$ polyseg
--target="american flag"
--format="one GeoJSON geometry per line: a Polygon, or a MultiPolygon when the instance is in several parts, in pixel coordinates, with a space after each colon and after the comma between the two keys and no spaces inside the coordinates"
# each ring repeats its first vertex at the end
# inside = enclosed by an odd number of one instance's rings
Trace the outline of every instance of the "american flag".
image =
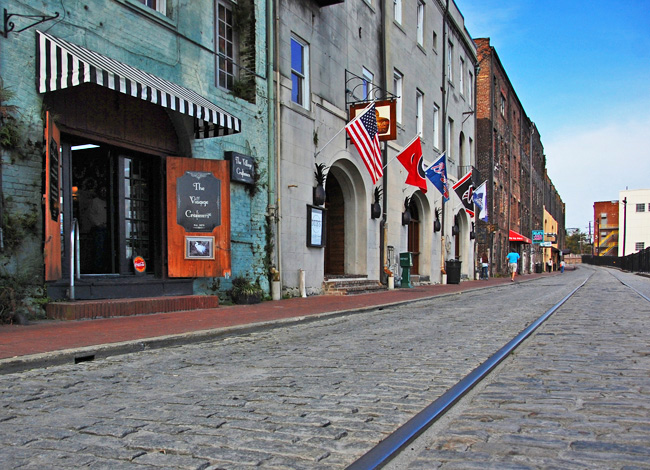
{"type": "Polygon", "coordinates": [[[346,125],[346,130],[352,141],[355,145],[370,175],[374,186],[383,174],[382,159],[379,143],[377,123],[375,110],[375,106],[373,103],[359,115],[354,118],[350,123],[346,125]]]}

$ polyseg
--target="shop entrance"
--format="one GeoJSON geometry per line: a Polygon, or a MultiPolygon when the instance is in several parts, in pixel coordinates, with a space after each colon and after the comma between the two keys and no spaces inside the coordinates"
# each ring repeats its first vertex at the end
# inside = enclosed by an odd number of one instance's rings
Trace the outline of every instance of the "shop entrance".
{"type": "Polygon", "coordinates": [[[158,157],[107,145],[85,142],[73,142],[69,146],[68,158],[64,158],[64,170],[68,159],[70,183],[63,191],[71,196],[72,206],[68,205],[68,213],[73,213],[69,223],[74,219],[79,223],[79,265],[81,275],[134,275],[133,260],[135,256],[142,256],[146,263],[146,273],[153,273],[162,262],[157,254],[161,245],[161,233],[159,217],[162,202],[159,195],[164,194],[160,187],[161,163],[158,157]]]}
{"type": "Polygon", "coordinates": [[[324,273],[327,275],[341,275],[345,274],[345,201],[342,189],[335,175],[330,171],[327,180],[326,195],[327,221],[326,228],[327,232],[324,256],[324,273]]]}

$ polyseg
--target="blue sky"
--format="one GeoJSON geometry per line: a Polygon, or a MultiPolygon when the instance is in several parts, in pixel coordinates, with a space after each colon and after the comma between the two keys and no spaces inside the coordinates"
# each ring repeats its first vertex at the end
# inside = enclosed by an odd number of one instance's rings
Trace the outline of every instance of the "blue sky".
{"type": "Polygon", "coordinates": [[[617,1],[587,0],[454,0],[465,19],[466,27],[473,38],[489,37],[529,118],[537,125],[546,154],[548,173],[566,205],[566,227],[587,232],[589,221],[593,222],[593,205],[595,201],[617,200],[621,189],[650,189],[650,0],[623,0],[617,1]]]}

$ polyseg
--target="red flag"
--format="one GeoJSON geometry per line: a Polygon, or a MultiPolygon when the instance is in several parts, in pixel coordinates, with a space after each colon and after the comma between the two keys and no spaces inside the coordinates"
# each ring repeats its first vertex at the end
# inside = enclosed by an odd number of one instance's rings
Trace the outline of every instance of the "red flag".
{"type": "Polygon", "coordinates": [[[425,170],[423,162],[423,154],[421,146],[420,136],[418,135],[415,139],[398,154],[396,158],[401,162],[408,172],[408,175],[405,183],[418,187],[423,193],[427,193],[427,187],[425,175],[425,170]]]}
{"type": "Polygon", "coordinates": [[[458,181],[453,187],[453,188],[461,200],[463,204],[466,211],[470,217],[474,217],[474,205],[473,196],[474,188],[472,180],[472,171],[470,170],[467,174],[458,181]]]}
{"type": "Polygon", "coordinates": [[[377,123],[374,103],[353,119],[350,123],[346,125],[346,130],[357,149],[370,175],[374,185],[383,174],[382,159],[379,143],[377,123]]]}

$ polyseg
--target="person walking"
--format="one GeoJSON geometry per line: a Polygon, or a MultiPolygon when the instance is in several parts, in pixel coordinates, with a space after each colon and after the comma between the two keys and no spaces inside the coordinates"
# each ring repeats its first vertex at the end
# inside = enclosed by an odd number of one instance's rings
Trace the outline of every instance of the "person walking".
{"type": "Polygon", "coordinates": [[[486,280],[488,279],[488,267],[489,267],[487,254],[484,252],[481,256],[481,279],[486,280]]]}
{"type": "Polygon", "coordinates": [[[507,254],[506,258],[509,264],[509,267],[511,275],[511,281],[514,282],[515,277],[517,270],[517,264],[520,257],[520,255],[516,252],[512,251],[507,254]]]}

